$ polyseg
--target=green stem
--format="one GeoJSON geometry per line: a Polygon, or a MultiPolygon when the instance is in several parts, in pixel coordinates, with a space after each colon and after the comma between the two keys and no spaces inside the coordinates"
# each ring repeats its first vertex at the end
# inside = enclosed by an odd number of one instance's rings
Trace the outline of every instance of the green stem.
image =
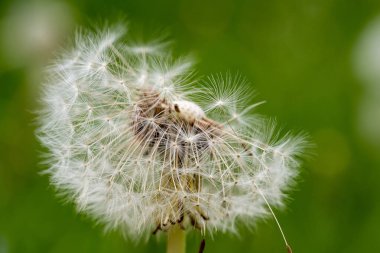
{"type": "Polygon", "coordinates": [[[186,249],[186,235],[184,230],[183,230],[178,226],[173,226],[168,232],[167,249],[167,253],[185,253],[186,249]]]}

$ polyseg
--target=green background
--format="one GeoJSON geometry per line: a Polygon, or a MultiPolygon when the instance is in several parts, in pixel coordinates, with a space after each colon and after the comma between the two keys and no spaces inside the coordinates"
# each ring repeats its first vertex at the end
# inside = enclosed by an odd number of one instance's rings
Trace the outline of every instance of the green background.
{"type": "MultiPolygon", "coordinates": [[[[41,69],[58,49],[71,37],[76,26],[95,26],[107,20],[112,22],[123,17],[130,23],[131,33],[138,38],[155,38],[151,34],[169,33],[176,55],[191,53],[198,61],[197,68],[199,76],[215,73],[240,73],[247,78],[258,93],[257,99],[268,101],[258,109],[260,113],[275,117],[284,129],[304,130],[309,133],[315,146],[313,158],[306,161],[296,187],[292,194],[286,210],[276,211],[295,253],[300,252],[314,253],[329,252],[380,252],[380,144],[375,132],[373,137],[360,127],[361,106],[380,86],[380,82],[368,88],[365,80],[359,78],[355,70],[355,51],[365,28],[380,12],[380,0],[214,0],[148,1],[106,0],[68,1],[60,3],[46,23],[57,36],[46,48],[23,37],[26,32],[20,32],[21,27],[33,35],[35,28],[28,19],[36,9],[55,4],[51,1],[2,1],[0,3],[1,41],[12,41],[1,44],[0,59],[0,253],[13,252],[92,252],[165,252],[165,238],[152,236],[148,243],[136,243],[126,240],[117,232],[104,234],[102,226],[94,223],[90,218],[76,213],[73,206],[56,197],[47,177],[38,173],[45,168],[40,163],[43,150],[34,136],[35,125],[34,120],[38,102],[39,86],[43,76],[41,69]]],[[[286,252],[281,237],[273,219],[269,219],[250,231],[242,228],[239,236],[220,234],[206,240],[206,252],[286,252]]],[[[191,234],[188,238],[188,252],[197,252],[201,236],[191,234]]],[[[380,109],[375,102],[373,120],[380,118],[380,109]]]]}

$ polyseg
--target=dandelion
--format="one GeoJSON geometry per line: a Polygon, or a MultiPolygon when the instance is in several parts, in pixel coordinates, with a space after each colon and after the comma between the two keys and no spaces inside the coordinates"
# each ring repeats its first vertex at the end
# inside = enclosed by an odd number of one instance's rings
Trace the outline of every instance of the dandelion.
{"type": "Polygon", "coordinates": [[[47,162],[52,183],[77,205],[79,211],[86,213],[103,223],[107,229],[120,229],[127,237],[139,240],[155,233],[168,232],[168,252],[184,252],[184,231],[199,230],[202,234],[220,232],[237,233],[237,222],[242,221],[249,226],[259,219],[273,213],[271,206],[277,207],[282,206],[285,193],[296,175],[300,157],[305,143],[303,137],[287,135],[280,139],[273,122],[252,115],[251,111],[260,104],[248,105],[250,95],[242,78],[215,76],[208,78],[202,85],[193,80],[191,70],[192,64],[189,59],[173,60],[164,44],[129,45],[119,41],[125,31],[120,26],[95,33],[85,32],[77,35],[73,49],[64,53],[48,70],[48,81],[44,87],[43,108],[40,113],[40,126],[38,134],[41,141],[49,150],[47,162]]]}

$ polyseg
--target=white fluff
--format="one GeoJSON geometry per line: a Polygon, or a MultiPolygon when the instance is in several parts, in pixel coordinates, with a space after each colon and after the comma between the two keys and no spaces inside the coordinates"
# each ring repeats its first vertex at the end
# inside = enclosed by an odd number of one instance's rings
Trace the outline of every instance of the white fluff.
{"type": "Polygon", "coordinates": [[[205,114],[201,107],[194,103],[189,101],[183,100],[179,100],[181,101],[173,101],[174,108],[173,108],[176,112],[177,110],[177,115],[184,120],[188,122],[194,122],[195,120],[199,120],[206,116],[205,115],[205,114]]]}
{"type": "Polygon", "coordinates": [[[74,201],[80,210],[103,222],[107,228],[119,228],[132,238],[139,239],[156,230],[167,230],[174,224],[180,224],[184,229],[197,228],[203,232],[210,231],[236,232],[237,220],[243,220],[248,226],[269,213],[264,196],[271,205],[280,206],[284,197],[284,193],[297,173],[298,157],[304,145],[303,138],[287,136],[277,141],[273,124],[249,113],[253,107],[246,104],[243,95],[247,93],[242,89],[238,79],[209,78],[210,83],[201,87],[190,80],[190,60],[171,61],[169,52],[161,45],[150,45],[132,46],[118,41],[123,35],[122,29],[116,28],[95,34],[88,32],[77,36],[72,50],[63,54],[48,71],[48,80],[44,86],[43,101],[38,135],[42,143],[49,149],[48,170],[52,183],[74,201]]]}

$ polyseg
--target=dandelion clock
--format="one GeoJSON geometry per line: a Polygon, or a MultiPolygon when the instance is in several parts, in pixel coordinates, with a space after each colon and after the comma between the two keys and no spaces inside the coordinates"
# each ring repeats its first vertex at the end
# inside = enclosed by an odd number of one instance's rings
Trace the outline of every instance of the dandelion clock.
{"type": "MultiPolygon", "coordinates": [[[[276,219],[271,208],[281,206],[286,192],[296,175],[305,142],[303,136],[287,134],[281,137],[275,129],[274,122],[254,115],[252,111],[259,103],[250,105],[251,95],[242,78],[227,76],[212,76],[202,81],[195,81],[191,73],[192,63],[187,59],[173,60],[169,51],[164,44],[155,43],[140,45],[124,43],[122,37],[124,32],[121,26],[96,32],[82,32],[77,34],[73,47],[63,53],[47,71],[47,80],[43,88],[42,108],[39,114],[40,127],[37,135],[49,151],[46,161],[49,167],[47,171],[54,186],[77,206],[78,210],[101,222],[108,229],[117,229],[129,238],[139,240],[158,234],[168,235],[167,253],[181,253],[185,251],[185,233],[193,231],[206,235],[219,232],[238,233],[237,222],[242,221],[249,227],[259,219],[271,215],[276,219]]],[[[283,237],[289,252],[290,247],[283,237]]]]}

